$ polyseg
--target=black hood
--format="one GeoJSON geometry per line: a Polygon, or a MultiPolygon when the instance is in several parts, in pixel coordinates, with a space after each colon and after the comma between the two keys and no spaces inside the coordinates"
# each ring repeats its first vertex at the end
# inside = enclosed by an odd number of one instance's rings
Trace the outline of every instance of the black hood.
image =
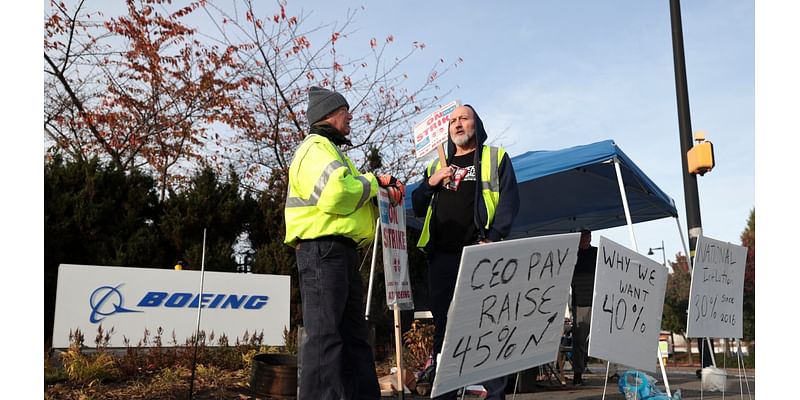
{"type": "MultiPolygon", "coordinates": [[[[469,107],[473,112],[475,120],[475,128],[476,150],[480,149],[488,137],[483,123],[481,119],[477,113],[471,105],[467,104],[463,106],[469,107]]],[[[447,148],[447,159],[450,160],[455,153],[456,149],[455,145],[452,141],[449,134],[449,129],[450,123],[448,120],[447,135],[448,133],[447,148]]],[[[480,151],[476,151],[477,155],[480,151]]]]}

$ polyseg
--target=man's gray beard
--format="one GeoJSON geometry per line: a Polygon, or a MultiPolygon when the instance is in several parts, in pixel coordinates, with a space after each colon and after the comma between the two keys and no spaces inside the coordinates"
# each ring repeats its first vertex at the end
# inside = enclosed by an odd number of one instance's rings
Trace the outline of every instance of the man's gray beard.
{"type": "Polygon", "coordinates": [[[474,136],[474,131],[473,133],[467,134],[463,136],[456,138],[452,138],[454,144],[458,146],[464,146],[472,140],[474,136]]]}

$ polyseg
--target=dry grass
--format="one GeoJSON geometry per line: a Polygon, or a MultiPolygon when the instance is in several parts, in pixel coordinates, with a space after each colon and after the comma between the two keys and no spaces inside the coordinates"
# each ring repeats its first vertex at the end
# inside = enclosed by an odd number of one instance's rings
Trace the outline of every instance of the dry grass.
{"type": "MultiPolygon", "coordinates": [[[[137,346],[131,346],[128,341],[124,352],[115,352],[107,347],[110,332],[105,332],[99,327],[93,350],[84,346],[83,334],[78,330],[70,333],[70,348],[61,354],[60,360],[53,360],[48,354],[45,359],[45,399],[87,400],[100,399],[188,399],[192,379],[191,368],[195,357],[194,338],[187,339],[184,346],[178,346],[173,334],[172,346],[164,347],[162,341],[163,331],[159,328],[153,336],[147,330],[137,346]]],[[[283,348],[263,346],[263,334],[253,335],[246,333],[231,344],[225,335],[215,339],[213,332],[207,336],[202,331],[197,344],[196,372],[193,387],[194,399],[247,399],[254,398],[249,390],[249,372],[253,356],[263,352],[277,352],[283,348]]]]}

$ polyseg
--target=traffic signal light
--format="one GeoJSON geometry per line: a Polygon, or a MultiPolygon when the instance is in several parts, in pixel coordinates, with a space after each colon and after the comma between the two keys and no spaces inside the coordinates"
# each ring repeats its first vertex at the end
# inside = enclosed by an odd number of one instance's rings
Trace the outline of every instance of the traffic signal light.
{"type": "Polygon", "coordinates": [[[695,139],[698,143],[693,146],[687,153],[688,171],[693,174],[698,174],[702,176],[707,172],[711,171],[715,165],[713,149],[713,144],[709,141],[705,141],[705,134],[702,130],[695,133],[695,139]]]}

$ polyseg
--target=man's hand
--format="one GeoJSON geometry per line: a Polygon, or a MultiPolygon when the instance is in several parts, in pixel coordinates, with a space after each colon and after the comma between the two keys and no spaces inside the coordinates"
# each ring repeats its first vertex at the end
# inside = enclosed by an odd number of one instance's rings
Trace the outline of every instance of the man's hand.
{"type": "Polygon", "coordinates": [[[428,186],[435,187],[439,185],[444,182],[445,183],[449,181],[452,177],[454,170],[454,166],[449,166],[445,168],[441,168],[436,171],[429,177],[428,182],[428,186]]]}
{"type": "Polygon", "coordinates": [[[397,204],[401,203],[403,198],[405,194],[405,187],[403,183],[394,177],[390,175],[381,175],[378,178],[379,187],[380,186],[387,189],[389,199],[392,206],[396,206],[397,204]]]}
{"type": "Polygon", "coordinates": [[[377,177],[379,185],[379,186],[383,187],[387,187],[396,185],[397,182],[399,182],[396,178],[390,175],[381,175],[377,177]]]}

